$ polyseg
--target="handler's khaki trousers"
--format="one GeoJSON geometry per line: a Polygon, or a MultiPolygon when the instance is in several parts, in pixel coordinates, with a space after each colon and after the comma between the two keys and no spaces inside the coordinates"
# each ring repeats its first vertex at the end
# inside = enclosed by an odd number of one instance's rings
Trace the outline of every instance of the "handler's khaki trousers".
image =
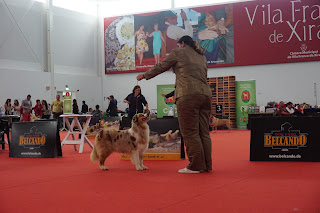
{"type": "Polygon", "coordinates": [[[187,155],[190,163],[186,168],[196,171],[206,170],[212,171],[212,161],[211,154],[212,150],[211,139],[209,133],[209,121],[211,110],[211,101],[210,97],[203,95],[188,95],[180,97],[176,100],[179,124],[181,132],[184,142],[186,146],[187,155]]]}

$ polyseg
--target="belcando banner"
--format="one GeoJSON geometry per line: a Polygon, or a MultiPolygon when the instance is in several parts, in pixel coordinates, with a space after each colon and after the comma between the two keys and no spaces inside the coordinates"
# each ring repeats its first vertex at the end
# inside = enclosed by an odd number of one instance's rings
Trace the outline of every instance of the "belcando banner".
{"type": "Polygon", "coordinates": [[[275,117],[255,117],[251,119],[252,126],[251,127],[250,154],[250,161],[305,161],[320,162],[320,157],[319,153],[320,149],[320,144],[318,143],[320,139],[318,124],[320,121],[320,117],[281,117],[277,116],[275,117]]]}
{"type": "Polygon", "coordinates": [[[256,89],[255,80],[252,80],[248,81],[236,81],[236,121],[237,127],[247,127],[248,119],[248,114],[252,111],[252,107],[257,105],[256,104],[256,89]]]}
{"type": "Polygon", "coordinates": [[[316,61],[320,61],[320,24],[320,0],[258,0],[193,8],[188,8],[141,14],[135,14],[118,17],[104,18],[105,51],[105,74],[145,71],[165,58],[176,46],[177,41],[184,35],[188,35],[198,42],[203,49],[208,63],[208,67],[219,67],[284,63],[316,61]]]}
{"type": "Polygon", "coordinates": [[[163,96],[165,96],[175,90],[174,85],[157,85],[157,118],[161,118],[164,116],[177,116],[177,111],[175,103],[175,97],[173,96],[167,98],[163,96]]]}
{"type": "Polygon", "coordinates": [[[40,120],[33,122],[16,122],[12,124],[12,136],[11,140],[9,153],[9,157],[24,157],[47,158],[53,158],[62,156],[61,146],[59,133],[57,127],[57,121],[40,120]]]}

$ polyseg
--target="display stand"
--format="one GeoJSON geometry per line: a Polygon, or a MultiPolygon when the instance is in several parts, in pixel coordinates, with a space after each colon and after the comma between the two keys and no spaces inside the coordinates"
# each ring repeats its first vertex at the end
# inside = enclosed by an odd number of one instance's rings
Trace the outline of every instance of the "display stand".
{"type": "Polygon", "coordinates": [[[225,76],[223,77],[216,77],[208,78],[207,82],[208,82],[209,85],[212,92],[212,113],[213,115],[219,117],[217,118],[222,118],[226,117],[231,120],[231,124],[232,128],[236,128],[236,80],[235,76],[225,76]],[[217,106],[221,106],[218,108],[221,110],[218,110],[217,106]]]}

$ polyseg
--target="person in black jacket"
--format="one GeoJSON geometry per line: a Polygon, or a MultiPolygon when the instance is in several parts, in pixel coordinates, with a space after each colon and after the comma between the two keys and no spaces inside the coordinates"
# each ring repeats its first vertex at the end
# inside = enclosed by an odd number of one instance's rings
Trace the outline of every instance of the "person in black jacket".
{"type": "Polygon", "coordinates": [[[108,97],[109,102],[110,100],[109,105],[107,111],[106,111],[109,115],[110,116],[118,116],[118,112],[116,102],[113,95],[112,95],[108,97]]]}
{"type": "Polygon", "coordinates": [[[78,106],[77,101],[76,99],[73,99],[73,106],[72,104],[73,108],[73,114],[79,114],[79,110],[78,106]]]}
{"type": "Polygon", "coordinates": [[[86,105],[85,101],[83,101],[81,113],[87,113],[88,111],[88,105],[86,105]]]}
{"type": "Polygon", "coordinates": [[[139,85],[137,85],[133,88],[133,92],[127,96],[124,100],[124,104],[125,103],[129,104],[129,109],[128,116],[130,120],[131,120],[134,115],[138,113],[143,113],[143,104],[146,108],[146,111],[149,111],[148,104],[145,98],[141,93],[141,89],[139,85]]]}

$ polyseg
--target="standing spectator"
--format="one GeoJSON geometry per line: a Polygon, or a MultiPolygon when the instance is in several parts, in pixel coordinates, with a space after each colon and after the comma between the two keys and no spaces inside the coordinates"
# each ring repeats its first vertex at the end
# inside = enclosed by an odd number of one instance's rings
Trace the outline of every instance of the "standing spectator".
{"type": "Polygon", "coordinates": [[[141,93],[141,89],[139,85],[137,85],[133,88],[133,92],[126,97],[123,102],[129,104],[129,109],[128,116],[130,120],[132,119],[135,114],[139,113],[143,113],[143,105],[147,106],[146,107],[146,111],[148,111],[148,104],[144,97],[141,93]]]}
{"type": "Polygon", "coordinates": [[[49,119],[50,117],[50,112],[49,107],[46,100],[42,100],[42,108],[43,106],[42,111],[43,111],[42,116],[43,119],[49,119]]]}
{"type": "Polygon", "coordinates": [[[88,105],[84,102],[86,101],[83,101],[81,113],[85,114],[86,113],[88,112],[88,105]]]}
{"type": "Polygon", "coordinates": [[[57,99],[53,101],[51,105],[51,111],[53,114],[53,118],[58,120],[58,124],[59,130],[62,124],[61,120],[60,115],[62,115],[63,111],[63,103],[60,99],[60,95],[57,95],[56,98],[57,99]]]}
{"type": "Polygon", "coordinates": [[[11,115],[11,109],[12,111],[11,103],[11,99],[7,99],[4,106],[5,108],[5,115],[11,115]]]}
{"type": "Polygon", "coordinates": [[[88,109],[90,110],[86,113],[90,114],[93,114],[93,109],[91,108],[88,109]]]}
{"type": "Polygon", "coordinates": [[[73,114],[79,114],[79,110],[78,106],[77,101],[76,99],[73,99],[73,106],[72,104],[73,108],[73,114]]]}
{"type": "Polygon", "coordinates": [[[37,99],[36,102],[36,104],[34,108],[35,116],[40,117],[41,119],[43,111],[43,109],[42,111],[43,107],[42,104],[41,104],[39,99],[37,99]]]}
{"type": "Polygon", "coordinates": [[[19,102],[16,98],[14,101],[13,111],[13,115],[17,115],[20,116],[20,107],[19,102]]]}
{"type": "Polygon", "coordinates": [[[26,99],[22,101],[23,117],[25,122],[31,121],[30,120],[30,115],[32,110],[32,106],[31,95],[29,94],[26,99]]]}
{"type": "Polygon", "coordinates": [[[109,102],[110,100],[109,105],[107,111],[106,111],[109,115],[110,116],[115,116],[119,115],[117,113],[117,107],[116,102],[113,95],[109,96],[111,97],[108,97],[109,102]]]}

